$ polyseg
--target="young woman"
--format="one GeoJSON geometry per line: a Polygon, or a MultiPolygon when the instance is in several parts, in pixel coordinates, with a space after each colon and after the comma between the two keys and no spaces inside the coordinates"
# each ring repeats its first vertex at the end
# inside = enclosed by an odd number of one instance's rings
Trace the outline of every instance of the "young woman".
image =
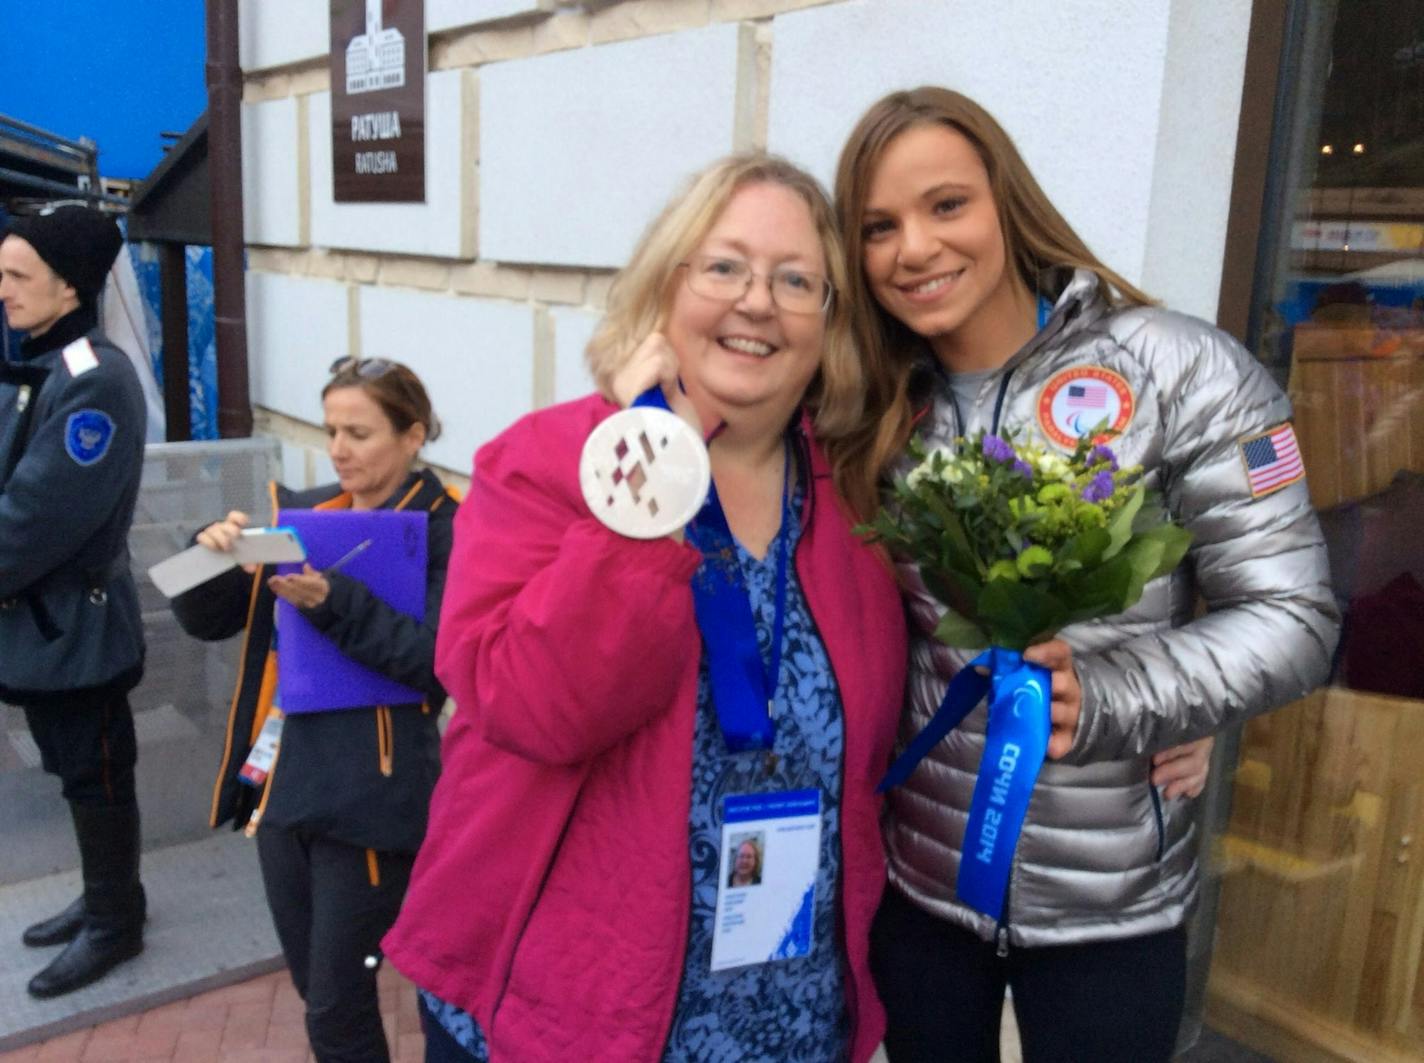
{"type": "Polygon", "coordinates": [[[813,179],[778,159],[748,155],[713,164],[653,222],[612,291],[608,313],[588,352],[602,394],[531,414],[478,453],[471,494],[459,517],[436,667],[458,706],[444,741],[445,766],[403,914],[383,944],[392,962],[424,989],[428,1061],[706,1060],[868,1060],[884,1025],[867,964],[869,926],[885,882],[875,785],[887,762],[903,695],[905,628],[891,570],[852,534],[852,521],[833,494],[817,436],[847,429],[858,416],[862,383],[844,309],[834,296],[844,269],[829,205],[813,179]],[[600,521],[579,487],[580,454],[588,436],[647,390],[655,387],[708,447],[724,528],[707,509],[661,538],[630,539],[600,521]],[[745,635],[739,689],[751,689],[750,714],[774,725],[774,736],[746,742],[709,659],[718,633],[700,623],[705,593],[729,579],[750,609],[721,629],[745,635]],[[732,836],[760,830],[767,838],[759,885],[730,888],[732,836]],[[779,930],[796,914],[793,948],[750,947],[753,922],[779,930]],[[742,818],[746,808],[802,810],[763,829],[742,818]]]}
{"type": "MultiPolygon", "coordinates": [[[[210,820],[255,834],[267,898],[293,982],[306,1004],[306,1026],[314,1055],[321,1061],[381,1061],[390,1058],[377,1000],[376,969],[368,963],[398,911],[425,828],[429,799],[439,772],[438,716],[446,696],[433,671],[437,623],[446,580],[456,502],[432,472],[412,469],[417,453],[439,430],[424,386],[410,368],[384,359],[343,359],[337,361],[321,396],[329,451],[339,483],[295,494],[273,485],[273,509],[407,509],[428,511],[424,621],[419,621],[387,604],[345,571],[272,575],[235,569],[174,599],[174,611],[187,632],[207,640],[222,639],[245,630],[244,648],[210,820]],[[277,598],[290,602],[346,656],[424,694],[424,702],[282,715],[272,704],[279,667],[274,611],[277,598]],[[264,779],[244,769],[265,722],[281,718],[280,743],[264,779]]],[[[214,550],[228,551],[251,518],[235,511],[199,533],[197,541],[214,550]]]]}
{"type": "MultiPolygon", "coordinates": [[[[965,821],[983,747],[984,709],[972,713],[889,799],[886,835],[891,882],[874,933],[873,964],[889,1018],[887,1045],[893,1062],[996,1059],[1004,986],[1011,985],[1026,1059],[1167,1060],[1183,1006],[1186,914],[1197,896],[1197,868],[1191,807],[1173,796],[1199,786],[1201,748],[1178,746],[1302,695],[1325,677],[1338,632],[1323,546],[1295,452],[1288,402],[1258,363],[1228,337],[1203,322],[1164,310],[1096,259],[1042,192],[1002,128],[975,102],[944,88],[922,88],[885,97],[864,115],[841,153],[835,200],[851,263],[850,297],[868,381],[866,415],[858,429],[829,448],[847,495],[862,514],[878,502],[877,474],[895,467],[912,432],[938,446],[980,428],[1032,434],[1070,451],[1078,437],[1106,419],[1119,461],[1144,466],[1147,481],[1195,540],[1179,571],[1150,585],[1139,604],[1120,616],[1072,626],[1029,654],[1053,670],[1053,735],[1017,849],[1003,916],[997,923],[959,903],[955,895],[965,821]]],[[[951,678],[970,656],[935,643],[931,635],[942,610],[908,562],[901,566],[913,623],[905,739],[929,720],[951,678]]]]}

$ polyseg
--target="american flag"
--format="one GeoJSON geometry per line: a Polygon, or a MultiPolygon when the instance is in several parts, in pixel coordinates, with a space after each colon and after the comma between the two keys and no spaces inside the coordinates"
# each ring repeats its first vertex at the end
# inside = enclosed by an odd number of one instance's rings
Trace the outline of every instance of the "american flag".
{"type": "Polygon", "coordinates": [[[1068,396],[1066,404],[1068,408],[1105,409],[1107,404],[1107,387],[1103,385],[1089,384],[1069,384],[1067,391],[1068,396]]]}
{"type": "Polygon", "coordinates": [[[1240,442],[1241,448],[1253,497],[1260,497],[1301,479],[1305,471],[1292,425],[1288,422],[1265,434],[1240,442]]]}

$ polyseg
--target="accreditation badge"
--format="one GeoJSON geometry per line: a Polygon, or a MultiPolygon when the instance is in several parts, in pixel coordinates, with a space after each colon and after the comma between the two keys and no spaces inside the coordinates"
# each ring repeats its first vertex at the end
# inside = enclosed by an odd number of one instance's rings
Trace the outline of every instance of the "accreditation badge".
{"type": "Polygon", "coordinates": [[[687,422],[668,410],[651,406],[632,406],[608,417],[594,428],[584,445],[579,466],[580,489],[594,516],[617,533],[636,539],[657,539],[680,530],[695,516],[706,498],[711,481],[710,462],[704,441],[687,422]]]}
{"type": "Polygon", "coordinates": [[[263,786],[276,760],[284,721],[284,714],[274,707],[269,712],[247,758],[238,774],[239,781],[258,789],[263,786]]]}
{"type": "Polygon", "coordinates": [[[1043,435],[1054,444],[1068,450],[1076,448],[1080,440],[1101,423],[1106,430],[1094,438],[1093,442],[1102,443],[1128,426],[1135,412],[1135,395],[1125,379],[1119,374],[1102,366],[1080,366],[1059,371],[1051,376],[1040,392],[1037,403],[1037,419],[1043,435]]]}
{"type": "Polygon", "coordinates": [[[821,795],[817,789],[724,797],[720,861],[710,968],[713,972],[755,964],[786,960],[809,955],[813,946],[813,915],[820,854],[821,795]]]}

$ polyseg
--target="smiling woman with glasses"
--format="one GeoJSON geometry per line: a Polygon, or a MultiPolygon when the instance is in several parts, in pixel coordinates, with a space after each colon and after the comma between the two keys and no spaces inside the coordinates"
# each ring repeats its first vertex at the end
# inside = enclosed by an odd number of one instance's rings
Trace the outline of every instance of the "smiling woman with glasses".
{"type": "MultiPolygon", "coordinates": [[[[375,596],[350,568],[279,575],[237,568],[173,600],[174,611],[188,633],[212,641],[246,630],[242,663],[211,813],[214,828],[227,820],[255,835],[269,906],[294,984],[307,1005],[307,1032],[317,1059],[387,1061],[389,1054],[378,1006],[375,968],[367,965],[401,903],[439,767],[437,718],[446,696],[432,669],[456,504],[433,472],[413,467],[420,448],[440,431],[424,386],[413,370],[387,358],[342,358],[335,360],[321,394],[328,453],[339,482],[296,494],[273,484],[274,509],[407,509],[428,511],[424,619],[415,620],[375,596]],[[289,602],[348,658],[423,694],[425,702],[284,715],[273,697],[280,665],[273,609],[278,598],[289,602]]],[[[215,551],[229,551],[252,519],[236,511],[199,532],[197,541],[215,551]]]]}
{"type": "Polygon", "coordinates": [[[888,565],[857,539],[832,487],[820,440],[856,422],[862,384],[845,314],[830,295],[844,268],[825,193],[802,171],[774,157],[739,156],[711,165],[653,222],[611,290],[608,311],[587,352],[601,394],[531,415],[478,452],[470,500],[460,514],[436,669],[459,705],[444,742],[445,766],[403,914],[384,944],[391,961],[421,987],[428,1060],[868,1060],[884,1024],[867,967],[869,921],[885,880],[874,787],[888,759],[905,669],[905,625],[888,565]],[[708,462],[716,500],[680,494],[687,473],[675,437],[708,462]],[[610,473],[597,493],[580,489],[580,453],[610,473]],[[757,838],[756,874],[746,873],[747,838],[757,838]],[[634,402],[669,406],[645,423],[634,402]]]}

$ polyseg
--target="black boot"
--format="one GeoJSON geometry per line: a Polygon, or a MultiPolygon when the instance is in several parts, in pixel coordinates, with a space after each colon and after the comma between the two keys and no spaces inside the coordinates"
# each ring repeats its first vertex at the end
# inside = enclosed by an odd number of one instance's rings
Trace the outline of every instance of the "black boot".
{"type": "Polygon", "coordinates": [[[27,985],[31,995],[42,998],[64,994],[95,981],[119,963],[142,952],[145,897],[138,875],[139,853],[139,822],[137,806],[90,806],[71,804],[80,853],[84,884],[84,914],[81,929],[65,949],[27,985]]]}
{"type": "Polygon", "coordinates": [[[33,947],[44,947],[67,943],[77,935],[82,925],[85,911],[82,894],[61,912],[54,916],[35,923],[24,930],[22,938],[24,944],[33,947]]]}

